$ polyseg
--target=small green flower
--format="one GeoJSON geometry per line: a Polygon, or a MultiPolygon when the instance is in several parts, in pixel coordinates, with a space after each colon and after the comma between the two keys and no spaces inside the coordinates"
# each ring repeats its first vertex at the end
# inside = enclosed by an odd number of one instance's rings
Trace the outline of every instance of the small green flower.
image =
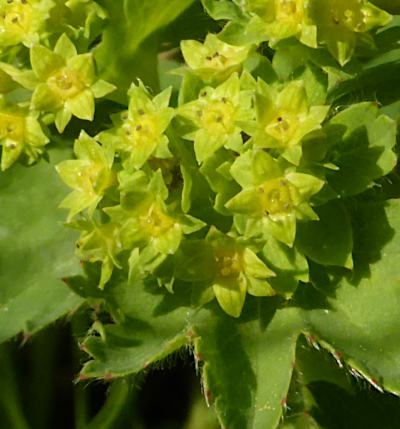
{"type": "Polygon", "coordinates": [[[30,112],[27,106],[11,103],[6,101],[3,96],[0,96],[0,144],[2,147],[1,168],[3,171],[10,167],[23,153],[27,156],[29,165],[35,162],[44,151],[43,147],[50,141],[44,133],[38,120],[38,112],[30,112]]]}
{"type": "Polygon", "coordinates": [[[316,23],[318,27],[318,42],[326,44],[329,51],[338,61],[343,67],[351,58],[355,48],[357,37],[360,33],[364,33],[376,27],[385,25],[390,21],[391,15],[384,11],[373,5],[367,0],[310,0],[310,16],[316,23]]]}
{"type": "Polygon", "coordinates": [[[164,183],[161,171],[157,171],[149,182],[142,171],[132,175],[126,172],[120,173],[121,193],[121,205],[103,209],[109,216],[113,223],[120,225],[119,240],[124,250],[142,249],[146,247],[153,248],[157,253],[166,255],[175,253],[184,234],[190,234],[202,228],[204,223],[188,215],[183,214],[177,209],[177,204],[168,205],[164,202],[168,196],[168,191],[164,183]]]}
{"type": "Polygon", "coordinates": [[[256,108],[257,122],[256,126],[246,130],[253,137],[252,141],[255,147],[270,148],[278,149],[284,158],[295,165],[299,164],[302,154],[302,148],[301,144],[303,137],[310,132],[321,128],[321,124],[325,118],[329,110],[329,106],[310,106],[304,86],[301,81],[292,81],[279,92],[259,79],[257,87],[258,89],[256,96],[256,108]]]}
{"type": "Polygon", "coordinates": [[[45,24],[49,17],[49,13],[55,5],[54,0],[0,0],[0,47],[4,47],[16,45],[22,43],[27,47],[31,47],[39,42],[41,33],[43,33],[45,24]]]}
{"type": "Polygon", "coordinates": [[[60,33],[60,25],[63,31],[68,33],[72,32],[76,38],[81,34],[87,39],[93,37],[93,29],[96,28],[100,30],[103,20],[108,17],[106,11],[95,2],[91,0],[54,0],[56,3],[56,7],[52,9],[48,25],[50,33],[60,33]]]}
{"type": "Polygon", "coordinates": [[[251,121],[254,115],[251,105],[251,97],[248,91],[240,91],[240,80],[236,72],[227,80],[216,88],[207,87],[201,91],[199,99],[181,106],[178,111],[179,115],[188,119],[194,124],[196,130],[185,135],[184,138],[194,141],[194,148],[197,159],[199,163],[207,159],[220,148],[224,146],[229,149],[239,152],[243,143],[241,134],[242,129],[237,123],[251,121]]]}
{"type": "Polygon", "coordinates": [[[82,219],[69,223],[68,226],[78,230],[83,231],[79,239],[76,244],[76,253],[81,261],[93,263],[98,262],[102,263],[99,286],[102,290],[109,280],[112,274],[114,266],[120,269],[122,268],[117,258],[117,254],[121,251],[118,240],[118,226],[112,223],[103,224],[99,224],[92,219],[82,219]]]}
{"type": "Polygon", "coordinates": [[[231,74],[236,71],[240,72],[242,68],[242,64],[247,58],[250,52],[251,48],[246,46],[236,46],[230,45],[219,40],[217,36],[213,34],[208,34],[203,44],[194,40],[185,40],[181,42],[181,48],[185,61],[193,72],[204,80],[209,80],[213,78],[220,81],[225,80],[231,74]]]}
{"type": "Polygon", "coordinates": [[[68,221],[72,219],[75,215],[88,208],[90,216],[94,211],[107,189],[117,184],[117,178],[115,173],[111,170],[114,158],[114,152],[112,148],[107,145],[100,145],[82,130],[79,139],[75,140],[74,149],[75,154],[78,159],[74,160],[66,160],[57,165],[56,169],[63,181],[74,191],[65,198],[59,206],[70,210],[68,221]]]}
{"type": "Polygon", "coordinates": [[[74,45],[64,33],[57,41],[54,52],[43,46],[38,45],[32,48],[30,52],[31,65],[36,77],[35,87],[31,102],[31,108],[38,111],[51,112],[55,114],[55,125],[61,134],[73,115],[81,119],[93,120],[95,107],[95,98],[103,97],[114,90],[114,86],[96,77],[92,53],[78,55],[74,45]]]}
{"type": "Polygon", "coordinates": [[[174,115],[174,109],[168,107],[172,89],[168,88],[156,96],[152,99],[143,84],[140,81],[138,86],[132,84],[128,94],[130,98],[128,110],[120,113],[113,118],[115,127],[110,130],[104,132],[99,135],[100,141],[106,141],[113,145],[120,154],[126,167],[137,169],[141,168],[146,161],[152,156],[156,158],[166,159],[172,157],[168,147],[169,140],[164,133],[171,121],[174,115]]]}
{"type": "Polygon", "coordinates": [[[193,240],[183,243],[180,253],[178,254],[175,273],[176,277],[193,283],[193,297],[196,304],[201,305],[216,297],[219,304],[226,313],[234,317],[240,317],[247,293],[254,296],[271,296],[277,294],[266,279],[276,276],[257,256],[253,249],[242,240],[223,233],[212,227],[204,240],[193,240]]]}
{"type": "Polygon", "coordinates": [[[243,190],[226,203],[226,208],[235,214],[235,224],[239,231],[247,236],[261,236],[267,238],[269,234],[280,241],[292,247],[296,233],[296,220],[318,220],[318,216],[312,209],[309,202],[310,197],[320,191],[324,184],[322,180],[309,174],[295,172],[293,167],[286,168],[264,151],[247,151],[234,162],[231,168],[231,173],[235,180],[242,186],[243,190]]]}
{"type": "Polygon", "coordinates": [[[252,22],[260,28],[264,27],[269,39],[270,44],[273,46],[279,41],[293,36],[299,39],[303,43],[311,47],[317,48],[317,29],[314,23],[309,19],[308,12],[309,0],[247,0],[247,9],[256,15],[252,22]]]}

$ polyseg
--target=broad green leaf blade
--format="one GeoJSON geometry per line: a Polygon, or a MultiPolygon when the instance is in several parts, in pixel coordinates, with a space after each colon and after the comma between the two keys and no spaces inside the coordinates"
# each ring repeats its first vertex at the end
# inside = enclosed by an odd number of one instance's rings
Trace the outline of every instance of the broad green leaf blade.
{"type": "Polygon", "coordinates": [[[142,283],[129,284],[123,282],[114,286],[112,291],[104,292],[111,294],[118,310],[124,314],[124,321],[120,324],[106,325],[100,329],[102,336],[89,336],[84,344],[85,350],[94,358],[85,365],[82,371],[82,375],[89,377],[123,376],[133,373],[137,373],[148,365],[167,356],[189,342],[188,331],[188,318],[191,312],[188,307],[189,303],[190,291],[177,291],[173,294],[168,293],[164,288],[160,289],[156,284],[146,285],[142,283]]]}
{"type": "MultiPolygon", "coordinates": [[[[398,328],[400,324],[400,290],[399,286],[400,270],[399,266],[400,244],[400,200],[394,200],[387,202],[372,202],[362,203],[354,210],[355,228],[355,247],[354,252],[355,272],[347,276],[333,273],[323,281],[316,282],[318,289],[334,291],[333,297],[328,298],[328,307],[308,311],[304,314],[310,325],[309,329],[315,337],[333,351],[340,353],[343,359],[377,387],[381,386],[394,393],[400,395],[400,334],[398,328]]],[[[307,299],[310,305],[313,299],[310,295],[307,299]]]]}
{"type": "Polygon", "coordinates": [[[204,363],[202,368],[203,382],[206,397],[214,406],[222,427],[233,429],[273,429],[278,425],[286,399],[294,363],[297,338],[302,327],[302,320],[295,308],[276,310],[276,299],[266,298],[249,299],[248,296],[245,311],[241,318],[236,320],[219,311],[207,315],[202,322],[194,323],[193,331],[196,337],[195,344],[196,357],[204,363]]]}
{"type": "Polygon", "coordinates": [[[308,257],[319,264],[328,265],[336,265],[351,268],[353,263],[351,254],[353,246],[352,231],[350,217],[344,204],[339,200],[334,200],[326,204],[315,209],[319,217],[319,221],[300,223],[298,225],[296,244],[299,250],[308,257]]]}
{"type": "Polygon", "coordinates": [[[306,343],[305,337],[302,337],[301,341],[298,342],[298,346],[296,352],[296,368],[300,381],[305,387],[314,382],[322,381],[335,384],[350,393],[354,393],[354,389],[350,381],[349,375],[340,360],[340,355],[333,356],[326,350],[319,350],[311,345],[306,343]]]}
{"type": "Polygon", "coordinates": [[[43,162],[30,168],[17,165],[0,175],[0,343],[22,331],[27,334],[32,334],[81,304],[82,300],[67,288],[60,278],[79,273],[79,264],[73,252],[75,235],[60,224],[64,218],[64,212],[57,207],[66,193],[66,189],[57,175],[53,164],[70,155],[70,151],[54,149],[50,151],[50,164],[43,162]]]}
{"type": "Polygon", "coordinates": [[[152,86],[155,91],[158,86],[157,63],[158,43],[157,39],[153,37],[155,32],[164,27],[172,21],[195,0],[171,0],[167,2],[163,0],[144,1],[140,0],[104,0],[104,4],[109,13],[110,19],[103,33],[101,42],[95,52],[95,57],[100,77],[107,81],[116,85],[118,89],[109,97],[120,102],[126,102],[126,91],[132,82],[139,77],[147,84],[152,86]]]}
{"type": "Polygon", "coordinates": [[[387,116],[377,116],[378,108],[372,103],[360,103],[350,107],[337,115],[330,121],[326,128],[331,147],[331,162],[340,169],[327,176],[328,182],[337,193],[343,196],[348,196],[357,194],[372,186],[375,179],[387,174],[396,166],[396,156],[393,151],[396,141],[396,123],[387,116]]]}

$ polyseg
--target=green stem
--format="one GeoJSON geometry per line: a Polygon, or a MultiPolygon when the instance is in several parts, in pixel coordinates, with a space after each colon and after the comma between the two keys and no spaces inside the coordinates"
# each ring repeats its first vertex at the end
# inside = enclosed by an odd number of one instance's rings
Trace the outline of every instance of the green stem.
{"type": "Polygon", "coordinates": [[[29,429],[29,426],[26,420],[22,407],[20,399],[20,393],[18,388],[9,348],[9,346],[5,344],[0,347],[0,377],[1,381],[0,398],[0,423],[1,427],[9,427],[15,429],[29,429]]]}
{"type": "Polygon", "coordinates": [[[117,422],[123,413],[125,408],[133,393],[132,390],[132,382],[127,378],[117,380],[111,385],[109,394],[103,407],[86,427],[86,429],[116,429],[118,426],[117,422]]]}

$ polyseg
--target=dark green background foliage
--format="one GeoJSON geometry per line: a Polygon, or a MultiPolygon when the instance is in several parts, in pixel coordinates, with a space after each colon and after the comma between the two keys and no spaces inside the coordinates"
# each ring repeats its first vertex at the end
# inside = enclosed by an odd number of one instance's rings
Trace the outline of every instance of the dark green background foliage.
{"type": "MultiPolygon", "coordinates": [[[[116,270],[103,290],[98,287],[101,263],[80,263],[73,252],[77,234],[62,224],[66,214],[57,207],[68,192],[54,168],[56,164],[73,157],[73,143],[83,129],[92,137],[110,127],[110,115],[125,108],[128,88],[138,78],[155,93],[172,85],[171,106],[196,98],[202,85],[198,77],[188,74],[181,89],[181,76],[167,73],[183,65],[179,44],[184,39],[204,40],[206,34],[221,32],[226,41],[242,38],[243,28],[250,29],[245,37],[255,38],[240,1],[188,0],[100,0],[109,16],[87,41],[94,54],[98,75],[118,88],[97,104],[93,122],[73,118],[61,137],[50,124],[51,141],[45,156],[35,166],[15,165],[0,176],[0,428],[177,429],[314,429],[400,428],[400,178],[397,164],[400,109],[400,16],[395,15],[389,24],[372,32],[374,45],[363,45],[343,68],[325,48],[312,49],[293,38],[281,41],[275,53],[263,38],[257,49],[265,58],[250,71],[267,82],[303,79],[312,105],[331,104],[327,120],[323,125],[324,139],[317,133],[303,144],[303,172],[317,175],[326,185],[311,201],[320,221],[298,223],[293,248],[273,239],[259,252],[277,276],[269,282],[280,295],[261,297],[248,295],[239,318],[226,315],[215,300],[199,305],[202,284],[192,294],[192,284],[178,274],[172,289],[168,264],[179,264],[179,254],[170,256],[149,276],[127,277],[127,260],[121,261],[125,270],[116,270]]],[[[231,165],[237,155],[226,155],[223,148],[199,168],[191,144],[178,138],[180,123],[168,131],[172,150],[178,156],[191,203],[190,213],[227,233],[233,220],[225,215],[225,203],[242,189],[224,174],[223,161],[231,165]]],[[[379,0],[371,2],[395,14],[400,13],[399,4],[379,0]]],[[[205,234],[194,232],[194,239],[202,240],[205,234]]]]}

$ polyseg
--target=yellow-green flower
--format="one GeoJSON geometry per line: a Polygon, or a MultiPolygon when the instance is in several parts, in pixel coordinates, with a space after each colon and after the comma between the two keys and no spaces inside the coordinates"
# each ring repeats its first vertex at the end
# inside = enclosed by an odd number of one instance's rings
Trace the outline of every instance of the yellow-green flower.
{"type": "Polygon", "coordinates": [[[240,89],[240,80],[236,72],[227,80],[216,88],[206,87],[201,91],[199,99],[188,103],[180,107],[178,111],[179,115],[188,119],[195,125],[196,130],[184,135],[185,139],[194,140],[194,149],[198,162],[202,162],[209,157],[220,148],[224,146],[235,151],[240,151],[243,143],[241,133],[242,129],[238,123],[253,120],[253,111],[251,108],[251,99],[249,93],[240,89]]]}
{"type": "Polygon", "coordinates": [[[21,82],[22,85],[34,90],[31,101],[31,108],[34,110],[54,113],[57,130],[62,133],[73,115],[81,119],[93,120],[95,107],[95,98],[103,97],[114,90],[114,86],[96,77],[93,57],[91,53],[78,55],[74,45],[64,33],[58,40],[53,52],[44,46],[37,45],[30,50],[31,65],[36,77],[31,83],[21,82]]]}
{"type": "Polygon", "coordinates": [[[360,33],[364,33],[376,27],[385,25],[390,21],[391,15],[384,11],[373,5],[367,0],[310,0],[310,16],[315,22],[318,27],[318,42],[325,44],[330,52],[338,61],[343,67],[351,58],[355,49],[357,37],[360,33]]]}
{"type": "Polygon", "coordinates": [[[256,109],[257,121],[255,126],[249,127],[246,131],[253,136],[252,140],[254,147],[271,148],[279,150],[283,157],[293,164],[298,165],[302,155],[302,140],[309,132],[319,129],[329,110],[329,106],[310,106],[306,92],[302,82],[298,81],[292,81],[280,91],[259,80],[256,98],[256,109]]]}
{"type": "Polygon", "coordinates": [[[68,226],[83,232],[76,244],[76,254],[82,262],[87,262],[92,263],[97,262],[101,262],[101,273],[99,282],[99,286],[102,290],[109,280],[113,272],[114,266],[120,269],[122,268],[117,258],[117,254],[121,251],[118,240],[118,226],[112,223],[100,224],[93,220],[82,219],[69,223],[68,226]]]}
{"type": "Polygon", "coordinates": [[[247,0],[247,9],[257,17],[253,18],[253,23],[260,28],[265,28],[270,44],[275,45],[278,41],[292,37],[296,37],[303,43],[311,47],[317,48],[317,30],[315,24],[310,19],[308,15],[308,8],[309,0],[247,0]]]}
{"type": "Polygon", "coordinates": [[[113,145],[117,152],[119,152],[126,167],[137,169],[141,168],[146,161],[152,156],[156,158],[166,159],[172,157],[172,155],[168,148],[169,141],[167,137],[164,133],[171,121],[174,114],[174,109],[168,107],[171,93],[171,87],[165,90],[152,99],[141,81],[138,86],[133,84],[128,93],[130,98],[128,110],[120,113],[113,118],[115,127],[107,131],[101,133],[99,137],[101,141],[105,141],[113,145]]]}
{"type": "Polygon", "coordinates": [[[110,217],[113,222],[120,225],[119,240],[124,250],[142,249],[149,246],[157,253],[166,255],[175,253],[182,239],[184,234],[189,234],[202,228],[204,223],[188,215],[182,214],[175,204],[167,205],[165,201],[169,195],[163,179],[161,171],[156,171],[149,183],[141,171],[133,175],[125,172],[119,176],[121,192],[121,205],[103,209],[110,217]]]}
{"type": "Polygon", "coordinates": [[[229,75],[236,71],[240,71],[243,63],[247,58],[250,52],[250,47],[246,46],[236,46],[230,45],[219,40],[217,36],[213,34],[208,34],[203,44],[194,40],[185,40],[181,42],[181,47],[182,53],[187,64],[194,73],[206,81],[214,78],[221,81],[229,77],[229,75]]]}
{"type": "Polygon", "coordinates": [[[228,314],[234,317],[240,317],[247,293],[254,296],[272,296],[277,294],[270,284],[267,279],[275,276],[274,272],[268,268],[247,243],[239,238],[223,233],[212,227],[204,240],[193,240],[185,242],[177,256],[175,274],[177,278],[193,283],[193,296],[194,304],[203,305],[215,297],[223,310],[228,314]]]}
{"type": "Polygon", "coordinates": [[[26,46],[30,47],[39,42],[40,36],[44,29],[45,24],[49,17],[49,13],[55,5],[54,0],[0,0],[0,48],[15,45],[22,43],[26,46]]]}
{"type": "Polygon", "coordinates": [[[90,216],[94,211],[107,189],[117,184],[116,174],[111,169],[114,158],[114,152],[112,148],[106,145],[101,145],[83,131],[82,131],[79,138],[75,141],[74,150],[77,159],[64,161],[57,165],[56,169],[63,181],[74,191],[65,198],[60,205],[61,208],[71,209],[67,220],[71,220],[76,214],[88,208],[90,216]]]}
{"type": "Polygon", "coordinates": [[[293,168],[287,168],[264,151],[250,150],[236,159],[231,168],[231,173],[234,178],[244,189],[226,203],[226,207],[235,215],[235,224],[238,230],[247,237],[260,236],[267,240],[270,234],[279,241],[292,247],[296,234],[296,220],[318,220],[318,216],[312,209],[309,200],[313,195],[320,191],[324,183],[321,179],[309,174],[296,172],[293,168]]]}
{"type": "Polygon", "coordinates": [[[1,95],[0,100],[0,145],[2,146],[1,167],[3,171],[10,167],[15,161],[23,155],[27,155],[28,163],[32,165],[44,151],[43,147],[50,141],[44,133],[38,121],[38,112],[30,112],[26,106],[15,104],[8,102],[1,95]]]}

